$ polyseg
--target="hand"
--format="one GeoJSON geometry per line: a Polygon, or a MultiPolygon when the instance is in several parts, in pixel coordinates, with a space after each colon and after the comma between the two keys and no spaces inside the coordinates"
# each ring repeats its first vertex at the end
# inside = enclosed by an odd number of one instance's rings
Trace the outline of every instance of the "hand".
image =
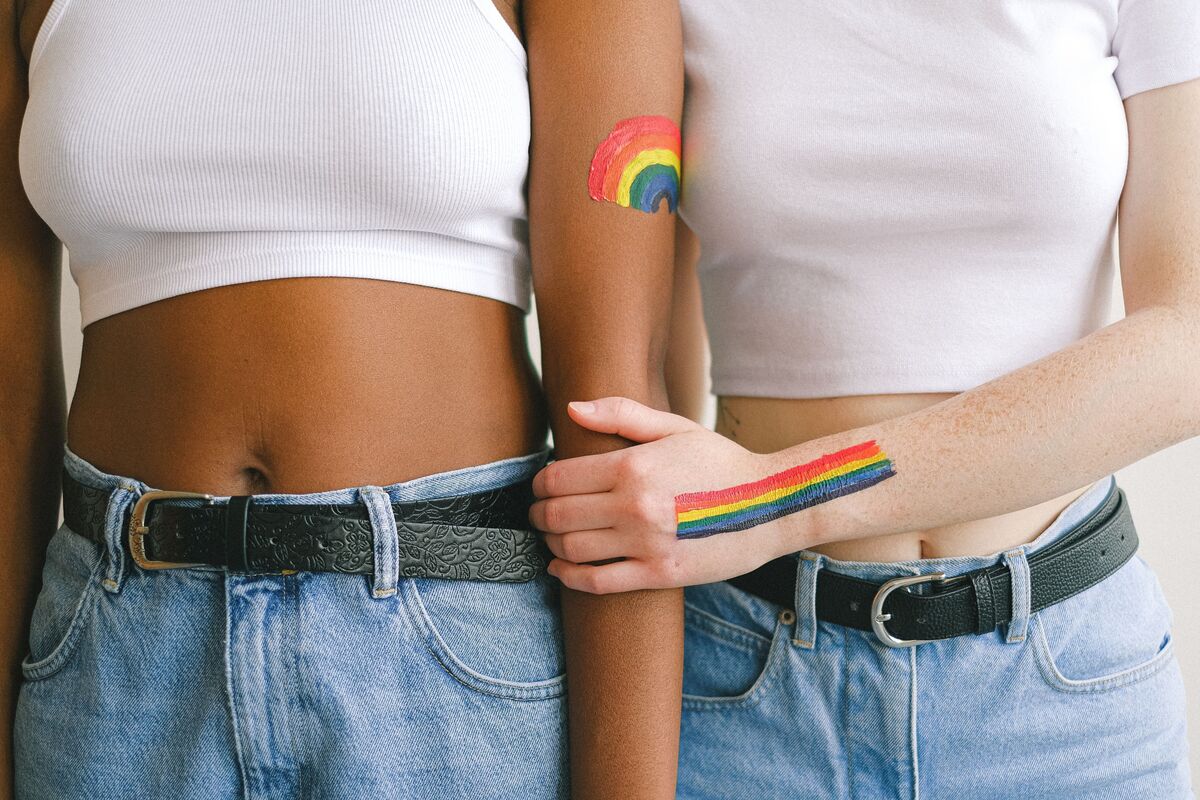
{"type": "Polygon", "coordinates": [[[568,412],[573,421],[589,430],[617,435],[642,444],[614,452],[553,462],[537,474],[533,488],[538,500],[531,508],[530,521],[542,532],[554,556],[548,571],[569,588],[596,594],[675,587],[714,582],[749,572],[771,559],[800,548],[789,547],[778,520],[748,530],[697,539],[677,538],[675,497],[679,494],[725,488],[760,479],[774,471],[767,456],[754,454],[734,442],[680,416],[658,411],[626,398],[610,397],[587,403],[571,403],[568,412]]]}

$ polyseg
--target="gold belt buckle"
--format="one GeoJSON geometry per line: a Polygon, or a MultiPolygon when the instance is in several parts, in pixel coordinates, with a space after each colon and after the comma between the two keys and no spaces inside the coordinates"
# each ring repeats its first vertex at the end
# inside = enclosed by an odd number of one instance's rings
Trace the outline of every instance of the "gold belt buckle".
{"type": "Polygon", "coordinates": [[[212,502],[214,497],[208,494],[177,491],[152,490],[142,494],[136,502],[131,513],[128,534],[130,553],[135,563],[143,569],[152,570],[206,566],[201,563],[172,562],[149,559],[146,554],[144,537],[149,533],[146,518],[150,504],[160,500],[183,499],[194,499],[212,502]]]}

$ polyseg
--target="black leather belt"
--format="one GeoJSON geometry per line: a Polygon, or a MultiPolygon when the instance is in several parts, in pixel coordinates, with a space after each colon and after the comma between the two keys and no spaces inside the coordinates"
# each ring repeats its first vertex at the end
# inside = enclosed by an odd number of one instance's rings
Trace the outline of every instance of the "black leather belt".
{"type": "MultiPolygon", "coordinates": [[[[224,566],[232,571],[263,572],[310,570],[345,573],[373,574],[374,568],[374,537],[367,507],[364,503],[293,505],[254,502],[253,496],[232,497],[228,503],[213,503],[210,497],[190,493],[154,491],[144,493],[122,521],[123,539],[134,561],[147,570],[201,565],[224,566]]],[[[530,480],[493,490],[441,499],[391,504],[399,541],[398,569],[400,577],[428,577],[507,582],[529,581],[545,569],[545,546],[527,521],[533,495],[530,480]]],[[[105,517],[111,491],[83,485],[63,470],[64,521],[70,530],[102,544],[105,540],[105,517]]]]}
{"type": "MultiPolygon", "coordinates": [[[[816,591],[816,615],[820,620],[875,633],[882,643],[896,647],[972,634],[985,634],[1013,618],[1010,567],[1002,563],[945,579],[940,573],[902,577],[880,584],[823,569],[818,572],[816,591]],[[918,585],[917,593],[906,589],[918,585]]],[[[1123,490],[1114,487],[1100,506],[1074,529],[1027,557],[1031,587],[1031,613],[1058,603],[1096,584],[1113,574],[1133,556],[1139,543],[1123,490]]],[[[730,580],[731,585],[787,608],[794,607],[798,563],[793,556],[771,561],[755,571],[730,580]]]]}

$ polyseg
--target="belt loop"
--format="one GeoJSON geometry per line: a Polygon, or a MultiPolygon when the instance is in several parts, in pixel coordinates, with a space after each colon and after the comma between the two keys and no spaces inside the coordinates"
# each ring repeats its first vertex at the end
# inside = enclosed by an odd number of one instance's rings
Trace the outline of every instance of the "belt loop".
{"type": "Polygon", "coordinates": [[[373,531],[374,559],[374,567],[372,581],[372,595],[377,598],[383,598],[395,595],[397,590],[399,547],[396,521],[390,497],[380,486],[367,486],[360,489],[360,497],[367,507],[373,531]]]}
{"type": "Polygon", "coordinates": [[[252,496],[234,496],[229,499],[226,510],[224,531],[227,571],[244,572],[249,569],[247,549],[247,533],[248,512],[252,496]]]}
{"type": "Polygon", "coordinates": [[[816,602],[818,576],[823,564],[824,556],[806,551],[799,553],[794,604],[795,608],[795,627],[792,640],[793,645],[805,649],[815,648],[818,626],[816,602]]]}
{"type": "Polygon", "coordinates": [[[1007,642],[1012,643],[1024,642],[1027,634],[1031,610],[1031,585],[1029,567],[1025,548],[1021,547],[1004,553],[1004,559],[1009,568],[1011,576],[1012,617],[1007,630],[1007,642]]]}
{"type": "Polygon", "coordinates": [[[110,493],[105,515],[105,545],[107,564],[101,584],[106,591],[115,594],[121,590],[125,573],[127,528],[127,514],[139,493],[138,487],[130,483],[122,483],[110,493]]]}

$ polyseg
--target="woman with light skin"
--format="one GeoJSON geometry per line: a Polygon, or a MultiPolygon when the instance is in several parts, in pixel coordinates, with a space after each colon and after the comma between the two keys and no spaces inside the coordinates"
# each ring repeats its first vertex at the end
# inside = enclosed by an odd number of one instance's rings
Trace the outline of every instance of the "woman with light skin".
{"type": "MultiPolygon", "coordinates": [[[[1200,7],[1185,0],[1134,0],[1048,4],[793,4],[760,0],[738,6],[683,0],[687,74],[682,218],[695,233],[681,232],[679,298],[695,297],[695,257],[713,355],[717,431],[624,397],[579,397],[569,410],[578,426],[640,443],[621,452],[556,462],[539,472],[532,518],[556,556],[549,571],[572,589],[598,593],[688,586],[680,797],[1189,797],[1182,683],[1171,648],[1170,612],[1148,567],[1135,555],[1136,533],[1112,472],[1200,432],[1200,7]],[[1118,263],[1126,315],[1106,325],[1111,279],[1118,263]]],[[[676,387],[696,387],[697,303],[677,300],[673,372],[676,387]]],[[[676,393],[676,409],[697,409],[695,394],[676,393]]]]}
{"type": "Polygon", "coordinates": [[[57,0],[0,0],[6,42],[0,60],[0,342],[0,505],[7,534],[0,727],[0,798],[384,797],[673,797],[677,757],[682,633],[681,592],[669,589],[604,598],[564,591],[546,577],[539,541],[527,522],[530,478],[545,461],[547,421],[564,456],[611,451],[628,443],[565,424],[568,398],[618,392],[661,408],[678,174],[668,208],[632,208],[588,197],[595,152],[623,120],[651,116],[677,131],[682,99],[682,50],[675,2],[614,0],[585,7],[551,0],[431,0],[378,4],[57,0]],[[80,286],[84,341],[78,385],[67,416],[59,333],[60,245],[80,286]],[[531,283],[539,298],[545,395],[532,368],[524,335],[531,283]],[[613,59],[611,42],[635,42],[648,24],[656,38],[613,59]],[[55,530],[61,486],[65,523],[55,530]]]}

